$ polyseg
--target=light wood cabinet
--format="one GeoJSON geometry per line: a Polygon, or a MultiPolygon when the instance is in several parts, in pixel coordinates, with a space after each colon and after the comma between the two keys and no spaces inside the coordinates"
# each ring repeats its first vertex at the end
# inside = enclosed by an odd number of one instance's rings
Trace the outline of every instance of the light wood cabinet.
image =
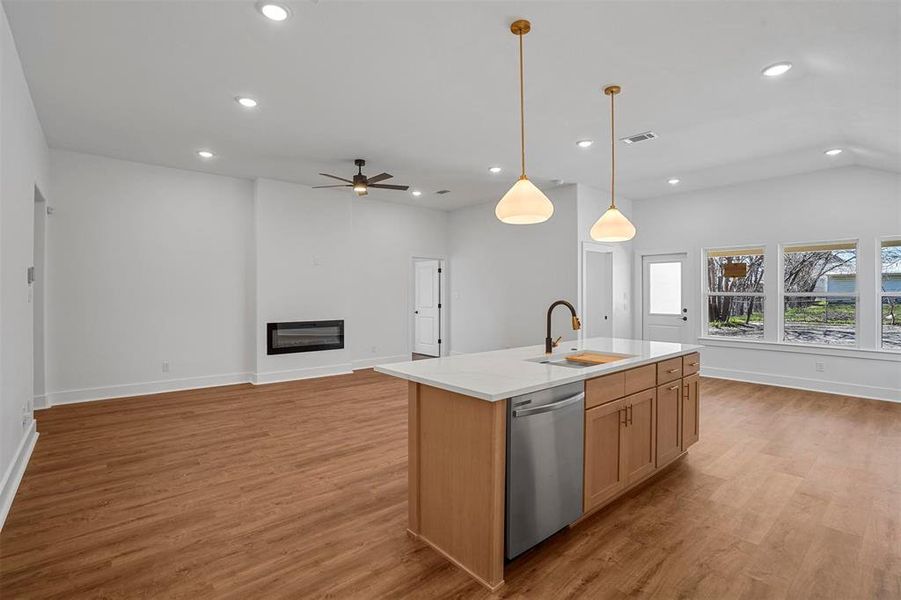
{"type": "Polygon", "coordinates": [[[682,452],[681,425],[682,414],[681,412],[683,389],[681,382],[673,382],[657,387],[657,433],[656,464],[659,469],[679,456],[682,452]]]}
{"type": "Polygon", "coordinates": [[[682,376],[683,361],[681,356],[676,358],[663,361],[657,363],[657,384],[659,385],[680,379],[682,376]]]}
{"type": "Polygon", "coordinates": [[[681,448],[683,451],[699,440],[699,375],[695,374],[684,378],[682,382],[682,443],[681,448]]]}
{"type": "Polygon", "coordinates": [[[698,441],[699,377],[700,358],[697,352],[625,371],[586,380],[584,479],[584,512],[589,512],[609,502],[683,454],[690,445],[698,441]]]}
{"type": "Polygon", "coordinates": [[[656,421],[655,417],[656,399],[656,390],[652,389],[625,398],[626,417],[624,426],[625,432],[622,438],[624,447],[623,456],[625,467],[625,473],[626,485],[636,482],[651,474],[656,469],[656,421]]]}
{"type": "Polygon", "coordinates": [[[585,413],[585,426],[584,437],[585,449],[584,472],[584,511],[597,506],[616,496],[626,485],[623,461],[623,439],[625,432],[626,410],[625,398],[589,409],[585,413]]]}

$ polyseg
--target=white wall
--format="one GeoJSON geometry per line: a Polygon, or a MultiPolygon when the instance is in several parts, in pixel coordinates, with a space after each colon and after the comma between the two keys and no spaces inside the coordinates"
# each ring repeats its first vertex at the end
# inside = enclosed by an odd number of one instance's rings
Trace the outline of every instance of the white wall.
{"type": "Polygon", "coordinates": [[[381,362],[409,360],[412,336],[413,257],[428,258],[447,258],[448,212],[362,199],[352,203],[352,238],[353,290],[350,337],[354,368],[370,367],[381,362]]]}
{"type": "Polygon", "coordinates": [[[345,339],[345,349],[267,356],[266,351],[266,323],[271,322],[347,319],[350,313],[352,288],[351,201],[349,196],[290,183],[261,179],[256,182],[254,194],[257,294],[256,345],[257,359],[255,381],[261,383],[346,372],[351,370],[352,354],[345,339]]]}
{"type": "Polygon", "coordinates": [[[0,478],[0,527],[5,517],[36,437],[32,416],[33,378],[33,311],[31,292],[26,282],[26,269],[33,264],[34,204],[35,186],[47,193],[47,149],[43,133],[34,108],[5,12],[0,5],[0,478]]]}
{"type": "Polygon", "coordinates": [[[271,180],[249,181],[55,150],[51,152],[53,213],[48,222],[47,404],[53,404],[247,381],[267,382],[341,372],[409,357],[412,256],[446,256],[447,214],[441,211],[354,198],[349,195],[271,180]],[[270,321],[345,319],[347,337],[345,350],[291,355],[266,356],[265,326],[270,321]],[[169,372],[162,372],[162,362],[169,361],[169,372]]]}
{"type": "MultiPolygon", "coordinates": [[[[542,345],[545,337],[546,308],[556,299],[564,299],[577,304],[577,186],[567,185],[545,191],[556,207],[551,220],[538,225],[520,226],[501,223],[494,214],[495,202],[473,206],[450,213],[449,239],[450,247],[450,323],[452,352],[471,352],[528,345],[542,345]]],[[[553,320],[553,335],[573,339],[568,310],[558,307],[553,320]]]]}
{"type": "Polygon", "coordinates": [[[51,404],[245,381],[249,370],[245,321],[247,300],[245,262],[251,240],[251,183],[244,180],[123,161],[84,154],[53,150],[51,156],[53,214],[47,222],[47,398],[51,404]],[[169,361],[169,372],[163,372],[162,361],[169,361]]]}
{"type": "MultiPolygon", "coordinates": [[[[778,256],[780,243],[859,238],[858,264],[860,339],[861,348],[877,348],[876,283],[875,267],[877,239],[882,236],[901,234],[901,186],[897,175],[854,166],[634,202],[634,213],[638,234],[634,241],[635,259],[634,274],[640,273],[640,255],[684,251],[688,253],[689,315],[700,317],[693,319],[695,339],[702,329],[700,319],[704,317],[701,293],[702,248],[763,244],[767,249],[766,280],[768,321],[779,307],[774,294],[778,276],[777,264],[769,258],[778,256]]],[[[774,346],[747,342],[736,347],[724,346],[722,341],[702,341],[711,347],[703,353],[704,374],[901,401],[901,358],[898,354],[774,346]],[[815,362],[824,362],[824,372],[815,371],[815,362]]],[[[640,331],[640,293],[635,296],[636,331],[640,331]]]]}

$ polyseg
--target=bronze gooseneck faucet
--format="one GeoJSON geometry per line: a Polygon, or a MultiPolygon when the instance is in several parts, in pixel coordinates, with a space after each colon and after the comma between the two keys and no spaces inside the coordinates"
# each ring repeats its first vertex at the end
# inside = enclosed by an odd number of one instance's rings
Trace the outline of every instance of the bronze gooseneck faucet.
{"type": "Polygon", "coordinates": [[[551,320],[553,309],[559,305],[564,305],[570,310],[572,317],[572,329],[575,331],[581,329],[581,323],[572,304],[564,300],[557,300],[551,304],[547,312],[547,329],[545,343],[545,352],[548,354],[552,353],[553,348],[557,346],[561,338],[559,336],[556,341],[551,338],[551,320]]]}

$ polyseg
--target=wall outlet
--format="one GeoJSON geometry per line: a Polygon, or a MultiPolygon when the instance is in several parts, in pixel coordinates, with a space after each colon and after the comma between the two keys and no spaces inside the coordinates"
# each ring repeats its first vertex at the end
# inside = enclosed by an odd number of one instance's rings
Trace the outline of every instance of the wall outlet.
{"type": "Polygon", "coordinates": [[[815,361],[815,368],[816,372],[824,372],[825,370],[825,366],[823,362],[821,362],[817,361],[816,363],[815,361]]]}
{"type": "Polygon", "coordinates": [[[168,360],[164,360],[161,364],[161,369],[163,373],[166,373],[170,371],[170,364],[168,360]]]}

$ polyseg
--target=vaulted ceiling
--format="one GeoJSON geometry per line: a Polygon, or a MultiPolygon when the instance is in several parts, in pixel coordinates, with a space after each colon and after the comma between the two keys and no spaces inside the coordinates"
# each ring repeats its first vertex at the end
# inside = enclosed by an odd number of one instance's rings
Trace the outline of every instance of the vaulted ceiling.
{"type": "Polygon", "coordinates": [[[848,164],[898,171],[901,140],[899,10],[892,2],[336,2],[289,1],[293,16],[280,24],[263,19],[252,1],[106,2],[18,0],[4,2],[36,105],[50,146],[138,161],[248,178],[261,176],[315,185],[328,183],[316,173],[352,174],[354,157],[367,158],[371,175],[385,170],[424,192],[418,199],[401,192],[380,192],[370,196],[448,209],[498,198],[518,176],[517,42],[507,27],[515,18],[530,18],[534,27],[525,40],[527,149],[529,175],[541,186],[556,180],[606,187],[609,179],[608,100],[600,91],[605,84],[619,83],[617,134],[655,130],[659,139],[618,148],[620,192],[636,199],[848,164]],[[784,59],[795,65],[784,77],[764,79],[761,68],[784,59]],[[245,94],[260,100],[258,109],[244,110],[233,99],[245,94]],[[204,163],[194,153],[205,146],[218,156],[204,163]],[[837,145],[847,150],[837,157],[825,157],[822,151],[837,145]],[[591,149],[579,149],[576,140],[595,139],[591,149]],[[666,183],[670,177],[682,179],[677,189],[666,183]],[[504,168],[498,175],[487,172],[494,164],[504,168]]]}

